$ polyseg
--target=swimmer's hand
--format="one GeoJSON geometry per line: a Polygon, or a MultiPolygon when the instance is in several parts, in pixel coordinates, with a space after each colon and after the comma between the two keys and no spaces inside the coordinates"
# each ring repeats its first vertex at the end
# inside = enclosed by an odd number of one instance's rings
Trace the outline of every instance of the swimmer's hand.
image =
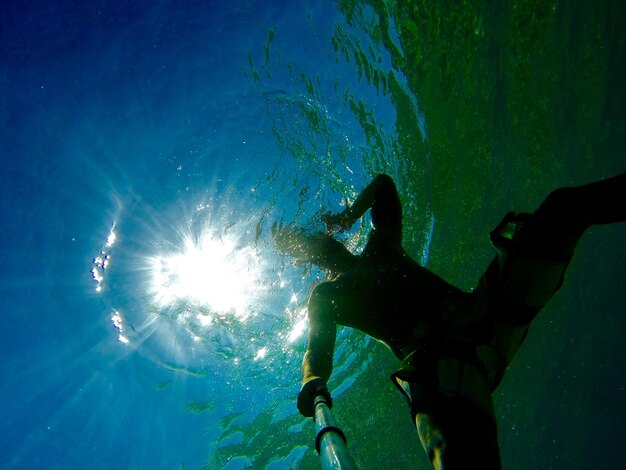
{"type": "Polygon", "coordinates": [[[313,417],[315,412],[314,407],[314,400],[317,395],[323,395],[327,400],[327,404],[329,408],[332,408],[332,399],[327,387],[323,379],[319,377],[314,377],[303,384],[298,396],[297,407],[300,413],[305,417],[313,417]]]}
{"type": "Polygon", "coordinates": [[[329,233],[334,233],[335,231],[342,232],[351,228],[354,222],[354,220],[350,217],[349,213],[349,209],[347,209],[341,213],[333,214],[329,212],[322,215],[322,221],[325,225],[329,233]]]}

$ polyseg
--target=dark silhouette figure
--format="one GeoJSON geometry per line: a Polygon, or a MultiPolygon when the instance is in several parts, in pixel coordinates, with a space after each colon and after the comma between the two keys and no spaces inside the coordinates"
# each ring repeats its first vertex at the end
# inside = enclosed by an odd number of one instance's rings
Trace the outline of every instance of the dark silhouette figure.
{"type": "Polygon", "coordinates": [[[391,376],[394,383],[407,397],[422,445],[436,469],[501,469],[492,394],[501,381],[507,366],[525,339],[530,323],[559,288],[578,241],[590,225],[626,222],[626,173],[613,178],[583,186],[561,188],[553,191],[533,214],[509,212],[490,236],[498,253],[473,291],[467,294],[421,266],[407,255],[402,246],[402,208],[394,182],[388,175],[379,175],[366,187],[350,207],[338,214],[327,214],[323,217],[328,233],[310,235],[290,227],[274,229],[276,244],[283,252],[331,271],[336,277],[317,286],[308,300],[309,329],[307,350],[302,365],[302,388],[298,398],[298,408],[304,416],[313,416],[313,397],[321,393],[331,400],[326,384],[331,374],[337,324],[355,328],[387,344],[403,365],[391,376]],[[370,208],[373,229],[361,255],[354,255],[331,236],[334,231],[350,228],[370,208]]]}

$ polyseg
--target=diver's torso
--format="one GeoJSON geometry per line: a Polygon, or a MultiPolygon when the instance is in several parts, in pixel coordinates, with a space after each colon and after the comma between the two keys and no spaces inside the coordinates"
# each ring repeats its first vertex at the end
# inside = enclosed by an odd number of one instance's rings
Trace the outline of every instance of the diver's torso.
{"type": "Polygon", "coordinates": [[[396,244],[387,243],[385,237],[373,230],[367,245],[354,268],[344,274],[367,287],[363,295],[367,298],[367,302],[359,303],[360,312],[354,312],[346,326],[354,327],[387,344],[398,358],[402,359],[409,353],[419,347],[421,342],[438,333],[457,314],[453,311],[467,304],[468,295],[427,269],[420,265],[405,253],[404,249],[396,244]]]}

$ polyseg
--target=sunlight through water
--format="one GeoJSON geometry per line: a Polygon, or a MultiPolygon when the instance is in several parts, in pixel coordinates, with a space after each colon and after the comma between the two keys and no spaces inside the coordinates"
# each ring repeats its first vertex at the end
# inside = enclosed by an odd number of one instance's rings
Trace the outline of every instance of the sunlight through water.
{"type": "Polygon", "coordinates": [[[212,315],[224,315],[231,314],[240,320],[245,320],[250,313],[249,306],[254,304],[262,285],[259,256],[251,246],[238,246],[235,238],[225,235],[219,237],[205,230],[195,242],[191,237],[186,237],[181,252],[161,254],[150,259],[151,291],[157,304],[162,307],[170,307],[179,302],[187,302],[204,310],[205,314],[198,314],[198,320],[204,325],[210,325],[212,315]]]}
{"type": "Polygon", "coordinates": [[[259,229],[264,219],[260,212],[242,207],[243,203],[224,195],[211,199],[211,204],[190,204],[193,210],[161,208],[160,217],[150,218],[141,231],[132,231],[133,224],[151,214],[151,208],[140,204],[129,208],[122,218],[120,213],[103,234],[105,239],[97,255],[92,259],[91,274],[96,290],[109,310],[107,314],[116,340],[134,349],[139,349],[157,363],[166,367],[196,371],[225,364],[245,364],[245,371],[262,369],[273,363],[283,364],[285,355],[301,347],[306,327],[306,302],[309,286],[302,283],[298,272],[292,269],[276,251],[270,232],[259,229]],[[246,215],[234,221],[230,218],[233,213],[246,215]]]}

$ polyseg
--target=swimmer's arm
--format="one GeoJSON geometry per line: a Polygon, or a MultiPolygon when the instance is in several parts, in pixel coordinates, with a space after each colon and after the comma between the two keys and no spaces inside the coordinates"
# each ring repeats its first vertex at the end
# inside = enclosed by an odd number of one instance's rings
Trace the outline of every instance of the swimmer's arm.
{"type": "Polygon", "coordinates": [[[367,210],[372,207],[376,199],[376,197],[383,187],[387,186],[392,179],[388,176],[380,173],[366,188],[364,188],[352,205],[344,212],[350,221],[354,222],[363,216],[367,210]]]}
{"type": "Polygon", "coordinates": [[[330,229],[336,227],[342,230],[349,229],[354,223],[364,215],[367,210],[372,209],[372,218],[375,228],[388,228],[392,225],[396,228],[401,229],[402,210],[397,190],[393,181],[388,175],[380,174],[365,188],[361,192],[352,205],[340,213],[335,215],[328,214],[324,217],[324,221],[330,229]]]}
{"type": "Polygon", "coordinates": [[[311,312],[309,309],[309,336],[307,348],[302,365],[302,386],[298,395],[297,406],[301,414],[306,417],[313,417],[315,413],[315,396],[323,395],[328,406],[332,408],[332,399],[327,386],[328,381],[332,372],[332,364],[336,332],[336,326],[334,322],[321,322],[317,319],[311,317],[311,312]]]}
{"type": "Polygon", "coordinates": [[[331,375],[333,366],[333,356],[336,337],[336,326],[334,322],[310,321],[309,328],[309,333],[307,349],[302,364],[302,383],[304,384],[318,377],[327,383],[331,375]]]}

